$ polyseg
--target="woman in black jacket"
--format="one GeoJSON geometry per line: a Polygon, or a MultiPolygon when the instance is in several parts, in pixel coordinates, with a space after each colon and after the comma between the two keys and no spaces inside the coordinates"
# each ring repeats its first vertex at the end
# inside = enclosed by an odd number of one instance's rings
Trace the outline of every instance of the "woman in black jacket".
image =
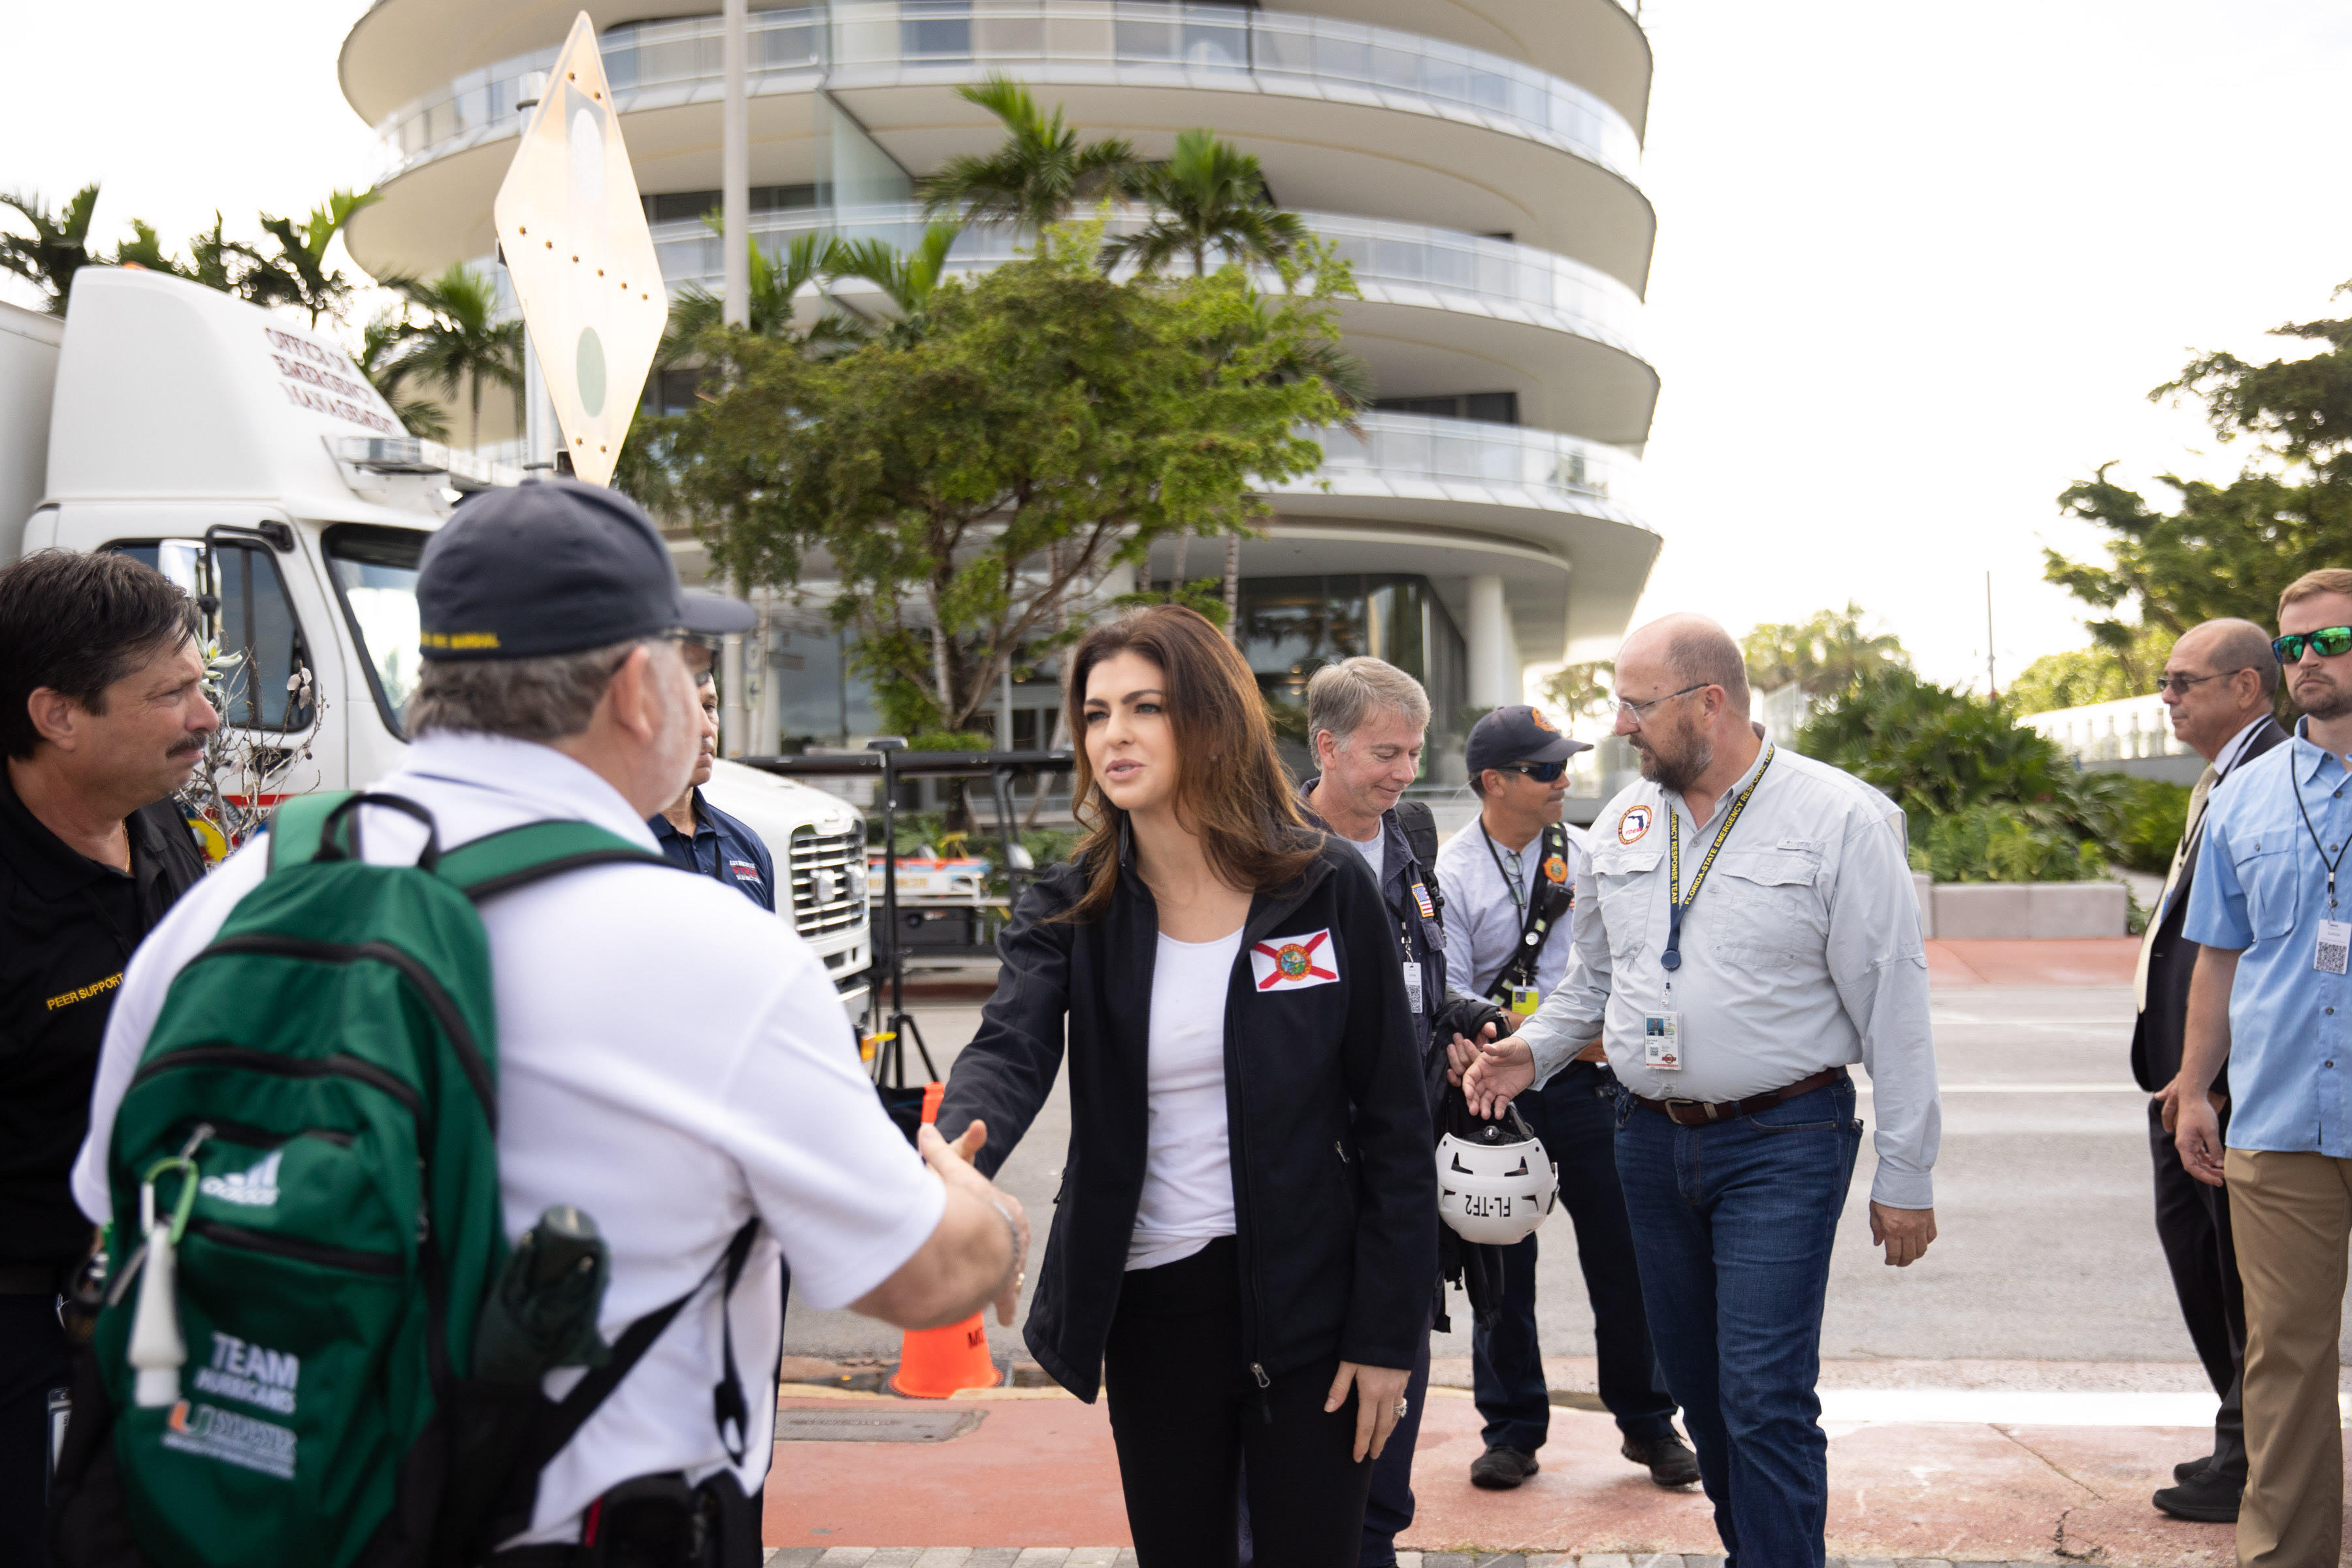
{"type": "Polygon", "coordinates": [[[1214,626],[1189,609],[1160,605],[1093,630],[1076,650],[1066,700],[1081,746],[1075,785],[1087,835],[1074,863],[1055,868],[1023,897],[1000,943],[1003,973],[977,1035],[954,1063],[938,1125],[950,1138],[978,1119],[990,1132],[977,1163],[992,1174],[1047,1098],[1067,1040],[1073,1135],[1024,1339],[1055,1381],[1089,1402],[1106,1385],[1131,1530],[1145,1568],[1197,1568],[1235,1561],[1235,1492],[1244,1454],[1257,1560],[1291,1568],[1354,1568],[1371,1466],[1399,1415],[1434,1269],[1436,1195],[1430,1122],[1393,930],[1362,857],[1307,828],[1297,811],[1251,670],[1214,626]]]}

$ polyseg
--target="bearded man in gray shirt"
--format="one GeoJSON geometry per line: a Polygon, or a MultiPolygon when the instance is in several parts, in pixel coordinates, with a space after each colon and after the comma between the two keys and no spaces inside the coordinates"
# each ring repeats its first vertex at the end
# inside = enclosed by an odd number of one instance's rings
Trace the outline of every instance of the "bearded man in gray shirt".
{"type": "Polygon", "coordinates": [[[1750,726],[1744,661],[1724,628],[1697,616],[1673,616],[1636,630],[1617,656],[1617,732],[1639,752],[1643,780],[1608,803],[1591,830],[1568,975],[1514,1037],[1479,1046],[1464,1080],[1473,1108],[1485,1113],[1561,1070],[1598,1036],[1622,1086],[1615,1151],[1658,1360],[1693,1440],[1726,1552],[1744,1562],[1822,1564],[1827,1495],[1826,1438],[1818,1423],[1819,1338],[1832,1247],[1862,1135],[1848,1066],[1865,1065],[1877,1123],[1871,1226],[1890,1266],[1907,1267],[1935,1238],[1931,1180],[1940,1126],[1923,943],[1901,822],[1884,797],[1840,770],[1765,743],[1750,726]]]}

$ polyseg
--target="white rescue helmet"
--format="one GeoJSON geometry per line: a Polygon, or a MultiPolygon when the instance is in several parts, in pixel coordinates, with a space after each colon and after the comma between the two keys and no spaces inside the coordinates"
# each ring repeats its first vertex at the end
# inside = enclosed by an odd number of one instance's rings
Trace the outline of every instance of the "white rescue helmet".
{"type": "Polygon", "coordinates": [[[1456,1110],[1435,1150],[1443,1222],[1470,1244],[1508,1246],[1530,1235],[1550,1212],[1557,1195],[1558,1175],[1553,1161],[1515,1109],[1507,1107],[1503,1120],[1482,1121],[1469,1115],[1457,1092],[1454,1098],[1456,1110]]]}

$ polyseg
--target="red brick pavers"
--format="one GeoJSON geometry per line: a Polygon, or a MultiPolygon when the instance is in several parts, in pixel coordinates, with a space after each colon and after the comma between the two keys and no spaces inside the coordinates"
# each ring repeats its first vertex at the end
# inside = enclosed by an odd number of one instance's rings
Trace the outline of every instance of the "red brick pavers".
{"type": "Polygon", "coordinates": [[[2140,938],[2125,937],[2042,940],[1990,940],[1928,941],[1926,945],[1932,987],[1938,989],[1979,986],[2068,986],[2129,984],[2133,979],[2140,938]]]}

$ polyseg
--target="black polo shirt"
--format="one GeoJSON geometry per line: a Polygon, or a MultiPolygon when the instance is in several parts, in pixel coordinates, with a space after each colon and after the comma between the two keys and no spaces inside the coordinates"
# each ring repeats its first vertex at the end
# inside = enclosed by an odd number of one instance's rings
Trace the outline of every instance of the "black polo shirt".
{"type": "Polygon", "coordinates": [[[68,1191],[68,1172],[86,1132],[93,1079],[108,1013],[127,961],[138,942],[207,868],[175,804],[167,798],[129,816],[130,874],[80,855],[51,833],[17,798],[5,764],[0,762],[0,1262],[70,1262],[87,1249],[90,1228],[68,1191]]]}

